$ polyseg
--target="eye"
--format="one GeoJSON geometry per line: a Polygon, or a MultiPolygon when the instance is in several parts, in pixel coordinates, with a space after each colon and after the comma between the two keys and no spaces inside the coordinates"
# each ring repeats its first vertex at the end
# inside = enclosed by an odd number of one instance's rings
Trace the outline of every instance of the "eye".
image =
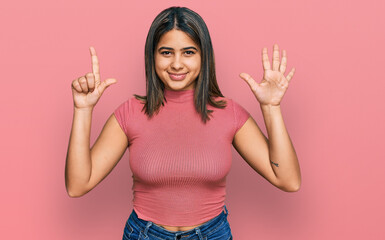
{"type": "Polygon", "coordinates": [[[168,55],[172,53],[169,51],[164,51],[160,53],[163,55],[168,55]]]}
{"type": "Polygon", "coordinates": [[[192,55],[196,53],[192,51],[186,51],[185,53],[188,55],[192,55]]]}

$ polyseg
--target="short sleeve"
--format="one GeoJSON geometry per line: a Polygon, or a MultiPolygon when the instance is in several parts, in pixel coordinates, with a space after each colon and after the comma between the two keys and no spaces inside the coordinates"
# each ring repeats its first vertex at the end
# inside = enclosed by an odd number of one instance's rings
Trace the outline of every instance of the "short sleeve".
{"type": "Polygon", "coordinates": [[[236,101],[232,100],[233,104],[234,116],[234,123],[235,127],[234,134],[243,126],[246,121],[250,116],[250,113],[244,108],[239,104],[236,101]]]}
{"type": "Polygon", "coordinates": [[[130,102],[129,98],[128,100],[122,103],[114,110],[114,114],[120,126],[127,136],[128,136],[128,130],[127,125],[128,127],[129,113],[129,100],[130,102]]]}

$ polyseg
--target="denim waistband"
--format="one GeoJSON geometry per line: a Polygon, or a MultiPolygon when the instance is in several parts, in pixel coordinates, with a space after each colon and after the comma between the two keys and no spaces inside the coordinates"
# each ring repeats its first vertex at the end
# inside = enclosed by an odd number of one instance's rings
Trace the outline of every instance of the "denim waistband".
{"type": "Polygon", "coordinates": [[[223,209],[220,214],[212,219],[201,225],[192,229],[185,231],[170,231],[156,224],[151,221],[148,221],[138,218],[138,216],[134,209],[129,218],[134,222],[142,229],[145,236],[149,233],[160,237],[169,238],[179,239],[190,236],[195,235],[195,234],[199,236],[199,239],[204,239],[202,235],[206,235],[221,225],[226,219],[228,212],[226,205],[225,204],[223,209]]]}

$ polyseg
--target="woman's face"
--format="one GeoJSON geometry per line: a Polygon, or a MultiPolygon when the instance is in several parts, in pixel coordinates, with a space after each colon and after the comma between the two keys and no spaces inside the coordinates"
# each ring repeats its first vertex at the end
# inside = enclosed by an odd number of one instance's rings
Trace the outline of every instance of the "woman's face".
{"type": "Polygon", "coordinates": [[[168,90],[181,90],[194,89],[196,84],[196,79],[200,73],[201,65],[201,51],[191,38],[184,32],[180,30],[173,29],[164,34],[161,38],[155,50],[155,68],[157,74],[168,90]]]}

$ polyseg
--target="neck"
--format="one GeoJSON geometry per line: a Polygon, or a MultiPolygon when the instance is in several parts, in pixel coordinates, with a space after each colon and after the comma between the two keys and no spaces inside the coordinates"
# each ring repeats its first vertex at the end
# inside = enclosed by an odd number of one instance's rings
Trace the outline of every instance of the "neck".
{"type": "Polygon", "coordinates": [[[193,98],[194,100],[194,95],[195,89],[179,90],[174,90],[165,88],[164,90],[164,94],[167,101],[178,102],[184,102],[191,101],[193,98]]]}

